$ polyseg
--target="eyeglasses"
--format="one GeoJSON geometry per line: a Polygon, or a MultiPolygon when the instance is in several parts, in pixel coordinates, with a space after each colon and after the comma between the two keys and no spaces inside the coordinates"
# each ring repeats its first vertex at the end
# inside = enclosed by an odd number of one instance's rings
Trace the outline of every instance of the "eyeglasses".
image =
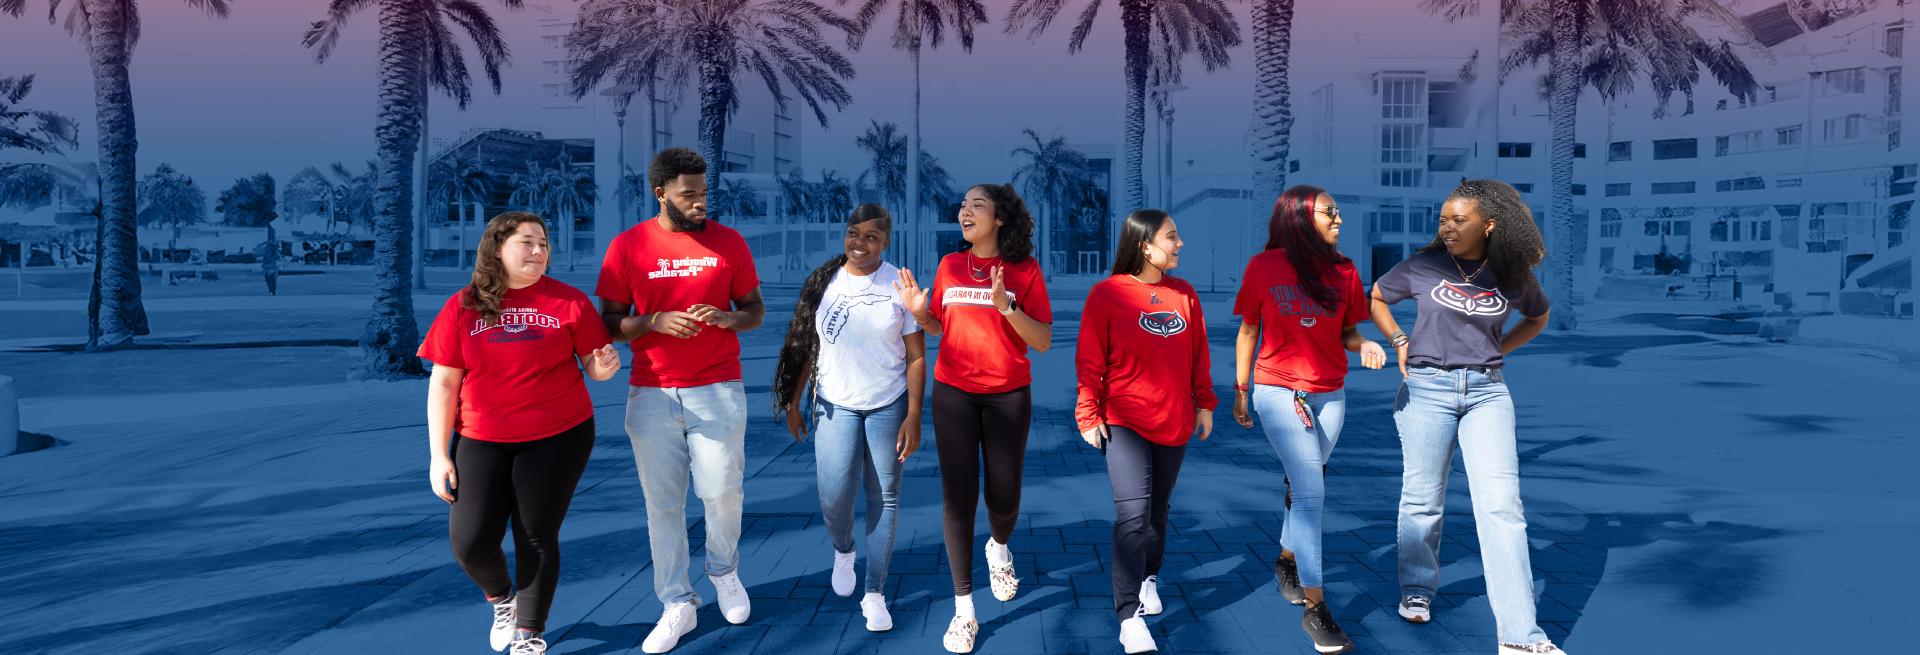
{"type": "Polygon", "coordinates": [[[1330,218],[1337,219],[1341,217],[1340,210],[1336,207],[1329,207],[1323,210],[1315,210],[1314,213],[1326,215],[1330,218]]]}

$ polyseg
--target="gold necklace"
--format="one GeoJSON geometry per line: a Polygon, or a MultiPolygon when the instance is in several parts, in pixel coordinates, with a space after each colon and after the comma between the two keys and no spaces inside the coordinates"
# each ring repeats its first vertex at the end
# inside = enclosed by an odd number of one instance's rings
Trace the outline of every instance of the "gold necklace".
{"type": "Polygon", "coordinates": [[[1473,274],[1469,276],[1460,265],[1456,257],[1449,253],[1450,260],[1453,262],[1463,279],[1463,283],[1471,285],[1473,282],[1473,278],[1477,277],[1483,271],[1490,259],[1491,258],[1485,258],[1473,274]]]}
{"type": "Polygon", "coordinates": [[[1157,296],[1157,286],[1143,281],[1137,275],[1129,274],[1131,278],[1149,288],[1150,296],[1150,305],[1154,305],[1161,304],[1157,296]]]}

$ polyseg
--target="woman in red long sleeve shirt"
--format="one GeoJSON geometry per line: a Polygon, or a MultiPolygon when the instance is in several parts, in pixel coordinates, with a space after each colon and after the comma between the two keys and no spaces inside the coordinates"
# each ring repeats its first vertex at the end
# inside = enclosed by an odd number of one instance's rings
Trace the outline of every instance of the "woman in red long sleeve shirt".
{"type": "Polygon", "coordinates": [[[1096,284],[1089,292],[1082,318],[1076,357],[1079,384],[1076,418],[1084,440],[1105,451],[1116,510],[1112,582],[1122,645],[1128,654],[1157,649],[1142,617],[1161,613],[1157,576],[1164,553],[1170,498],[1190,437],[1209,438],[1216,399],[1211,383],[1205,323],[1199,298],[1190,284],[1168,273],[1177,266],[1181,243],[1174,221],[1164,210],[1146,209],[1130,213],[1123,226],[1112,276],[1096,284]]]}

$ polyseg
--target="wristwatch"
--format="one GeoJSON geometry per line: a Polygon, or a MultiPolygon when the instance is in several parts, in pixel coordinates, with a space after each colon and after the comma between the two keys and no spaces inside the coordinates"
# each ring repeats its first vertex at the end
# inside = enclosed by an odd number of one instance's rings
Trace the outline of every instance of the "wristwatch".
{"type": "Polygon", "coordinates": [[[1009,305],[1006,309],[998,310],[1001,315],[1005,316],[1009,316],[1018,309],[1018,301],[1010,301],[1009,305]]]}

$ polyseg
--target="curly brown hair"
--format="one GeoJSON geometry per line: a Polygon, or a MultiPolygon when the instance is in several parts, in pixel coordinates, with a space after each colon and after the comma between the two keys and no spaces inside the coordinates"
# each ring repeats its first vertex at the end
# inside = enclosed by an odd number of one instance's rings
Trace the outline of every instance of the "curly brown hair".
{"type": "Polygon", "coordinates": [[[527,212],[509,210],[490,219],[479,242],[470,284],[464,291],[463,307],[478,311],[487,323],[497,322],[501,314],[501,300],[508,289],[508,277],[499,254],[501,247],[524,224],[531,223],[539,225],[543,233],[547,231],[543,217],[527,212]]]}

